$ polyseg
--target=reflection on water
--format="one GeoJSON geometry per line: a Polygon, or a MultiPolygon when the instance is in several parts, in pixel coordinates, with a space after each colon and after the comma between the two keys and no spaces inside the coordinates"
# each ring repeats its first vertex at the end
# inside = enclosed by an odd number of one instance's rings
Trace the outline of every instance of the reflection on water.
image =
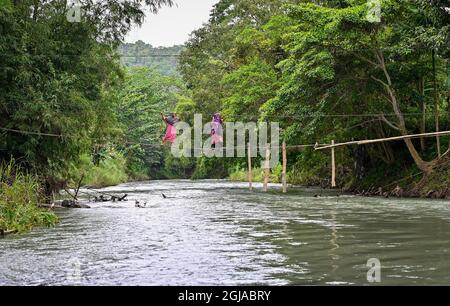
{"type": "Polygon", "coordinates": [[[381,284],[450,284],[450,207],[449,202],[412,199],[388,199],[342,196],[312,189],[296,189],[285,195],[280,194],[278,186],[267,194],[246,191],[245,184],[220,181],[155,181],[144,183],[131,183],[104,190],[108,192],[129,193],[129,202],[92,204],[93,208],[85,210],[60,210],[61,224],[51,229],[38,229],[26,235],[8,237],[0,241],[0,284],[55,285],[80,284],[113,285],[242,285],[253,284],[274,285],[325,284],[368,284],[366,263],[369,258],[378,258],[381,262],[381,284]],[[145,209],[134,208],[134,200],[147,201],[149,206],[145,209]],[[164,200],[161,193],[171,197],[164,200]],[[318,192],[323,196],[314,197],[318,192]]]}

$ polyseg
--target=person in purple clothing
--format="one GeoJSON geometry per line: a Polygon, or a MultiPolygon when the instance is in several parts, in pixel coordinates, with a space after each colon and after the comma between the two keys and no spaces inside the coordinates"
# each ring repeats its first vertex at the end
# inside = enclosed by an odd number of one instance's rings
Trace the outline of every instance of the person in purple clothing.
{"type": "Polygon", "coordinates": [[[212,145],[216,148],[218,144],[222,144],[223,142],[222,129],[223,120],[220,114],[221,113],[215,113],[212,119],[211,126],[212,145]]]}

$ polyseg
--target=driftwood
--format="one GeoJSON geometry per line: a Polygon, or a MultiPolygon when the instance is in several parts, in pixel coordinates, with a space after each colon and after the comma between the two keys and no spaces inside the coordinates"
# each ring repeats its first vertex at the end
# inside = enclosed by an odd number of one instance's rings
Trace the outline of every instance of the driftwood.
{"type": "Polygon", "coordinates": [[[78,201],[72,200],[63,200],[61,204],[62,207],[69,208],[90,208],[90,206],[85,204],[79,203],[78,201]]]}
{"type": "Polygon", "coordinates": [[[66,188],[64,188],[64,191],[73,199],[75,199],[75,195],[72,195],[68,189],[66,188]]]}
{"type": "Polygon", "coordinates": [[[50,204],[40,204],[39,207],[42,208],[52,209],[63,208],[90,208],[90,206],[85,204],[79,203],[78,201],[72,200],[62,200],[64,201],[60,201],[50,204]]]}
{"type": "Polygon", "coordinates": [[[84,180],[84,173],[83,173],[79,181],[75,192],[74,199],[75,200],[77,200],[78,194],[82,184],[83,178],[84,180]]]}
{"type": "Polygon", "coordinates": [[[51,203],[53,204],[39,204],[38,207],[41,208],[53,209],[56,208],[61,208],[63,207],[59,204],[51,203]]]}
{"type": "Polygon", "coordinates": [[[126,201],[126,199],[128,195],[129,194],[125,194],[125,195],[117,200],[122,201],[126,201]]]}
{"type": "Polygon", "coordinates": [[[77,184],[76,188],[74,189],[75,193],[76,194],[71,194],[67,188],[64,188],[64,191],[75,201],[79,200],[78,199],[78,194],[79,194],[83,179],[84,179],[84,174],[83,174],[77,184]]]}
{"type": "Polygon", "coordinates": [[[13,234],[19,232],[16,230],[6,230],[0,229],[0,237],[5,237],[6,235],[13,234]]]}
{"type": "Polygon", "coordinates": [[[404,194],[404,189],[399,186],[395,186],[397,187],[392,190],[390,195],[393,196],[398,197],[402,197],[404,194]]]}
{"type": "Polygon", "coordinates": [[[107,198],[103,195],[98,196],[100,197],[94,196],[94,202],[106,202],[127,201],[126,199],[128,196],[128,194],[126,194],[121,197],[116,196],[112,195],[111,194],[110,198],[107,198]]]}
{"type": "Polygon", "coordinates": [[[80,203],[78,201],[70,200],[64,200],[62,201],[56,202],[52,204],[41,204],[37,207],[42,208],[51,209],[70,208],[91,208],[89,205],[80,203]]]}
{"type": "Polygon", "coordinates": [[[436,199],[450,199],[450,188],[446,188],[442,190],[433,190],[429,191],[426,195],[427,198],[436,199]]]}
{"type": "Polygon", "coordinates": [[[450,187],[434,190],[430,190],[426,193],[421,193],[416,187],[411,190],[404,189],[398,185],[395,188],[389,191],[386,191],[381,187],[376,188],[374,187],[369,188],[368,190],[356,191],[354,192],[359,196],[381,196],[386,198],[395,197],[419,198],[420,197],[432,199],[445,199],[450,200],[450,187]]]}

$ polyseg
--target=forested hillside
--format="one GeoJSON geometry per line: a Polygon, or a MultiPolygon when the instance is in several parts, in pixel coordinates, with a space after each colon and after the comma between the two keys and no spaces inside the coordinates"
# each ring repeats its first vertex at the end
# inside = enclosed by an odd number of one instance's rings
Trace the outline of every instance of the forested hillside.
{"type": "Polygon", "coordinates": [[[153,69],[162,74],[167,76],[174,75],[178,75],[177,67],[178,63],[178,56],[183,49],[183,46],[161,47],[154,47],[141,41],[137,41],[136,43],[125,43],[118,49],[121,56],[121,61],[124,66],[132,68],[135,67],[145,67],[153,69]]]}

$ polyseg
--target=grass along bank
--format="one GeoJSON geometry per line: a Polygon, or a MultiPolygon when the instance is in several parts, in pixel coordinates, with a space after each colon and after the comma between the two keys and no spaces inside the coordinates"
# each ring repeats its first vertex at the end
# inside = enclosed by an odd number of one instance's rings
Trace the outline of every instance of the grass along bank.
{"type": "Polygon", "coordinates": [[[70,166],[73,179],[72,185],[76,186],[79,180],[82,178],[82,185],[85,186],[99,188],[103,187],[114,186],[128,181],[129,177],[126,170],[126,161],[122,154],[113,151],[103,158],[97,163],[93,162],[91,157],[87,154],[81,156],[78,164],[70,166]]]}
{"type": "Polygon", "coordinates": [[[126,154],[111,148],[104,152],[98,160],[94,162],[92,157],[88,154],[83,154],[77,163],[72,163],[70,168],[71,178],[70,184],[72,187],[77,186],[80,180],[82,179],[81,185],[86,187],[99,188],[118,185],[122,183],[133,181],[141,181],[150,180],[149,171],[145,165],[134,159],[129,157],[127,159],[126,154]]]}
{"type": "Polygon", "coordinates": [[[19,166],[15,166],[13,161],[0,165],[0,229],[1,233],[10,231],[17,232],[25,232],[29,231],[36,226],[54,226],[58,221],[58,217],[51,211],[39,208],[38,205],[42,199],[42,195],[38,181],[35,177],[22,171],[19,166]]]}
{"type": "MultiPolygon", "coordinates": [[[[236,167],[231,173],[229,177],[230,180],[235,181],[248,181],[248,170],[240,169],[242,168],[236,167]]],[[[269,180],[272,183],[281,183],[282,167],[281,165],[277,165],[270,173],[269,180]]],[[[252,171],[252,181],[255,182],[263,182],[264,178],[264,169],[260,168],[253,168],[252,171]]]]}

